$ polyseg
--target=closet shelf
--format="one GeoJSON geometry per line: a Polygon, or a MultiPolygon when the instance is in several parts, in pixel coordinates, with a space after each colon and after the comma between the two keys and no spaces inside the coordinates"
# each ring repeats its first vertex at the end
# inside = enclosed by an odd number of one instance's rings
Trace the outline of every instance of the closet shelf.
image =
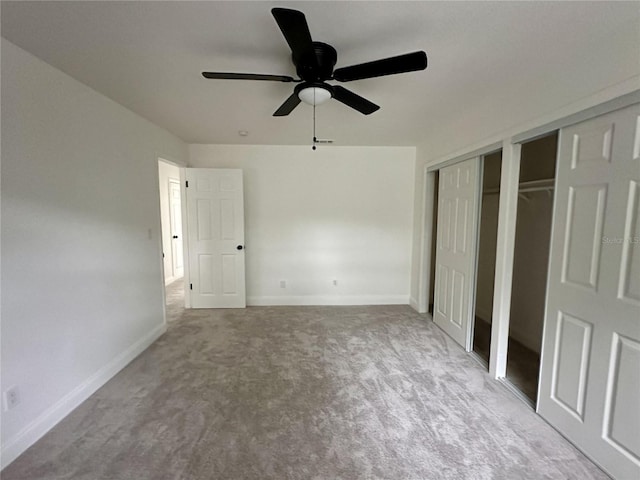
{"type": "MultiPolygon", "coordinates": [[[[530,192],[545,191],[550,192],[554,190],[555,179],[545,179],[523,182],[520,183],[518,193],[522,194],[530,192]]],[[[484,191],[483,195],[499,194],[500,190],[499,188],[491,188],[484,191]]]]}
{"type": "Polygon", "coordinates": [[[524,182],[519,183],[519,193],[524,193],[538,191],[552,191],[554,188],[555,179],[543,179],[539,180],[524,182]]]}

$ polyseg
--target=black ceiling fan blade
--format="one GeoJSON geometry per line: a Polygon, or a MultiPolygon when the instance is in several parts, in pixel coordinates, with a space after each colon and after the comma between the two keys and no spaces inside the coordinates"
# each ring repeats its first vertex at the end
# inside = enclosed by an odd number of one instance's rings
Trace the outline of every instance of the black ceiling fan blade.
{"type": "Polygon", "coordinates": [[[333,94],[333,98],[350,107],[366,115],[368,115],[376,111],[381,107],[341,86],[332,86],[333,94]]]}
{"type": "Polygon", "coordinates": [[[308,25],[305,16],[302,12],[295,10],[283,8],[273,8],[271,11],[291,50],[295,61],[305,57],[311,58],[315,57],[312,40],[308,25]]]}
{"type": "Polygon", "coordinates": [[[343,82],[389,75],[422,70],[426,69],[427,65],[427,57],[425,51],[419,51],[411,53],[397,56],[337,69],[333,72],[333,79],[343,82]]]}
{"type": "Polygon", "coordinates": [[[297,93],[294,92],[291,96],[287,98],[283,104],[274,112],[273,116],[285,116],[290,114],[294,109],[301,101],[297,93]]]}
{"type": "Polygon", "coordinates": [[[241,80],[257,80],[268,81],[291,82],[295,82],[294,78],[288,76],[276,75],[262,74],[240,73],[214,72],[202,72],[203,77],[210,79],[218,79],[241,80]]]}

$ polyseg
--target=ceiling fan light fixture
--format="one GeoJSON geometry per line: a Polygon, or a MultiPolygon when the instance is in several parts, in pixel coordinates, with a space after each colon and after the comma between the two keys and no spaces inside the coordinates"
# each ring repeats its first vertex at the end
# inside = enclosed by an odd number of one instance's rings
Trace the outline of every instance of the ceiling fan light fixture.
{"type": "Polygon", "coordinates": [[[298,96],[301,101],[309,105],[319,105],[327,101],[332,98],[331,92],[327,89],[323,87],[314,86],[310,86],[302,89],[298,92],[298,96]]]}

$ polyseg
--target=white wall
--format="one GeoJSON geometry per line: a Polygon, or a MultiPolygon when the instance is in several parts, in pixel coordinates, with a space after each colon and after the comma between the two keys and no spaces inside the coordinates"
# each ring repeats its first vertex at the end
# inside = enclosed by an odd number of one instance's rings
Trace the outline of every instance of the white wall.
{"type": "Polygon", "coordinates": [[[244,172],[247,293],[248,304],[408,304],[413,222],[413,180],[415,149],[408,147],[356,147],[320,146],[314,153],[309,146],[237,146],[191,145],[189,166],[197,167],[241,168],[244,172]],[[286,281],[287,288],[280,288],[280,280],[286,281]]]}
{"type": "Polygon", "coordinates": [[[2,39],[2,263],[1,270],[2,290],[1,389],[18,386],[21,404],[2,414],[2,466],[6,465],[119,370],[164,331],[158,192],[158,156],[186,162],[186,146],[177,138],[2,39]]]}
{"type": "Polygon", "coordinates": [[[164,266],[164,274],[165,284],[171,283],[175,278],[173,271],[173,257],[171,224],[169,192],[169,181],[174,180],[180,182],[180,169],[176,166],[164,161],[158,161],[160,202],[162,250],[164,254],[163,260],[164,266]]]}

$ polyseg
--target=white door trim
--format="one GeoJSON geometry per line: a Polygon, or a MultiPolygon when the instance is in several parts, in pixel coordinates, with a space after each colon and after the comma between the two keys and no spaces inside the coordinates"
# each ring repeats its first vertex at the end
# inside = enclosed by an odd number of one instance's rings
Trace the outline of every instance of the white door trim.
{"type": "Polygon", "coordinates": [[[188,219],[186,185],[186,167],[180,167],[180,174],[181,198],[182,220],[183,248],[183,268],[184,274],[183,278],[184,286],[184,308],[191,308],[191,292],[189,288],[190,268],[188,259],[190,254],[189,249],[189,242],[188,219]]]}
{"type": "Polygon", "coordinates": [[[490,375],[495,378],[502,378],[506,376],[506,368],[509,328],[516,226],[521,150],[521,145],[506,140],[503,144],[500,187],[494,288],[489,366],[490,375]]]}
{"type": "Polygon", "coordinates": [[[416,301],[417,305],[411,305],[420,313],[428,313],[430,291],[432,287],[431,282],[432,256],[431,254],[434,240],[431,233],[436,222],[434,214],[435,184],[436,170],[430,170],[425,166],[423,170],[423,193],[422,202],[423,208],[421,225],[422,229],[421,241],[419,249],[420,261],[420,265],[418,283],[418,293],[416,301]]]}
{"type": "Polygon", "coordinates": [[[433,172],[454,164],[476,157],[482,157],[500,150],[503,146],[503,142],[497,142],[473,150],[463,155],[435,164],[425,166],[426,171],[433,172]]]}
{"type": "Polygon", "coordinates": [[[178,268],[182,271],[177,272],[176,263],[176,254],[174,246],[176,242],[174,240],[173,236],[176,232],[173,231],[175,222],[174,213],[174,204],[172,188],[176,187],[180,193],[180,219],[179,224],[182,228],[182,205],[181,199],[182,195],[182,188],[179,178],[169,178],[167,187],[169,196],[169,214],[171,242],[171,252],[172,274],[171,279],[174,281],[184,275],[184,257],[183,234],[182,229],[178,233],[178,238],[180,245],[180,253],[182,257],[182,266],[178,268]]]}
{"type": "MultiPolygon", "coordinates": [[[[158,220],[158,231],[161,232],[160,192],[159,175],[159,169],[158,162],[163,162],[167,164],[175,166],[179,169],[179,178],[181,190],[182,225],[183,231],[183,258],[188,258],[188,239],[186,219],[186,198],[185,187],[186,175],[185,173],[186,165],[169,159],[166,155],[157,153],[155,157],[155,170],[158,175],[156,182],[158,185],[158,208],[157,212],[158,220]]],[[[166,305],[166,298],[164,270],[164,260],[162,256],[163,247],[162,242],[162,236],[159,232],[160,252],[159,260],[161,265],[161,278],[163,301],[163,309],[166,305]]],[[[184,275],[183,280],[185,284],[184,296],[185,308],[189,308],[190,297],[188,289],[186,288],[189,271],[188,268],[188,262],[183,261],[184,269],[184,275]]],[[[166,312],[163,312],[164,319],[166,323],[166,312]]]]}
{"type": "Polygon", "coordinates": [[[580,111],[572,115],[566,116],[559,119],[520,133],[513,136],[513,143],[525,143],[547,135],[552,132],[568,126],[574,125],[591,119],[600,116],[613,112],[640,102],[640,90],[635,91],[608,101],[580,111]]]}

